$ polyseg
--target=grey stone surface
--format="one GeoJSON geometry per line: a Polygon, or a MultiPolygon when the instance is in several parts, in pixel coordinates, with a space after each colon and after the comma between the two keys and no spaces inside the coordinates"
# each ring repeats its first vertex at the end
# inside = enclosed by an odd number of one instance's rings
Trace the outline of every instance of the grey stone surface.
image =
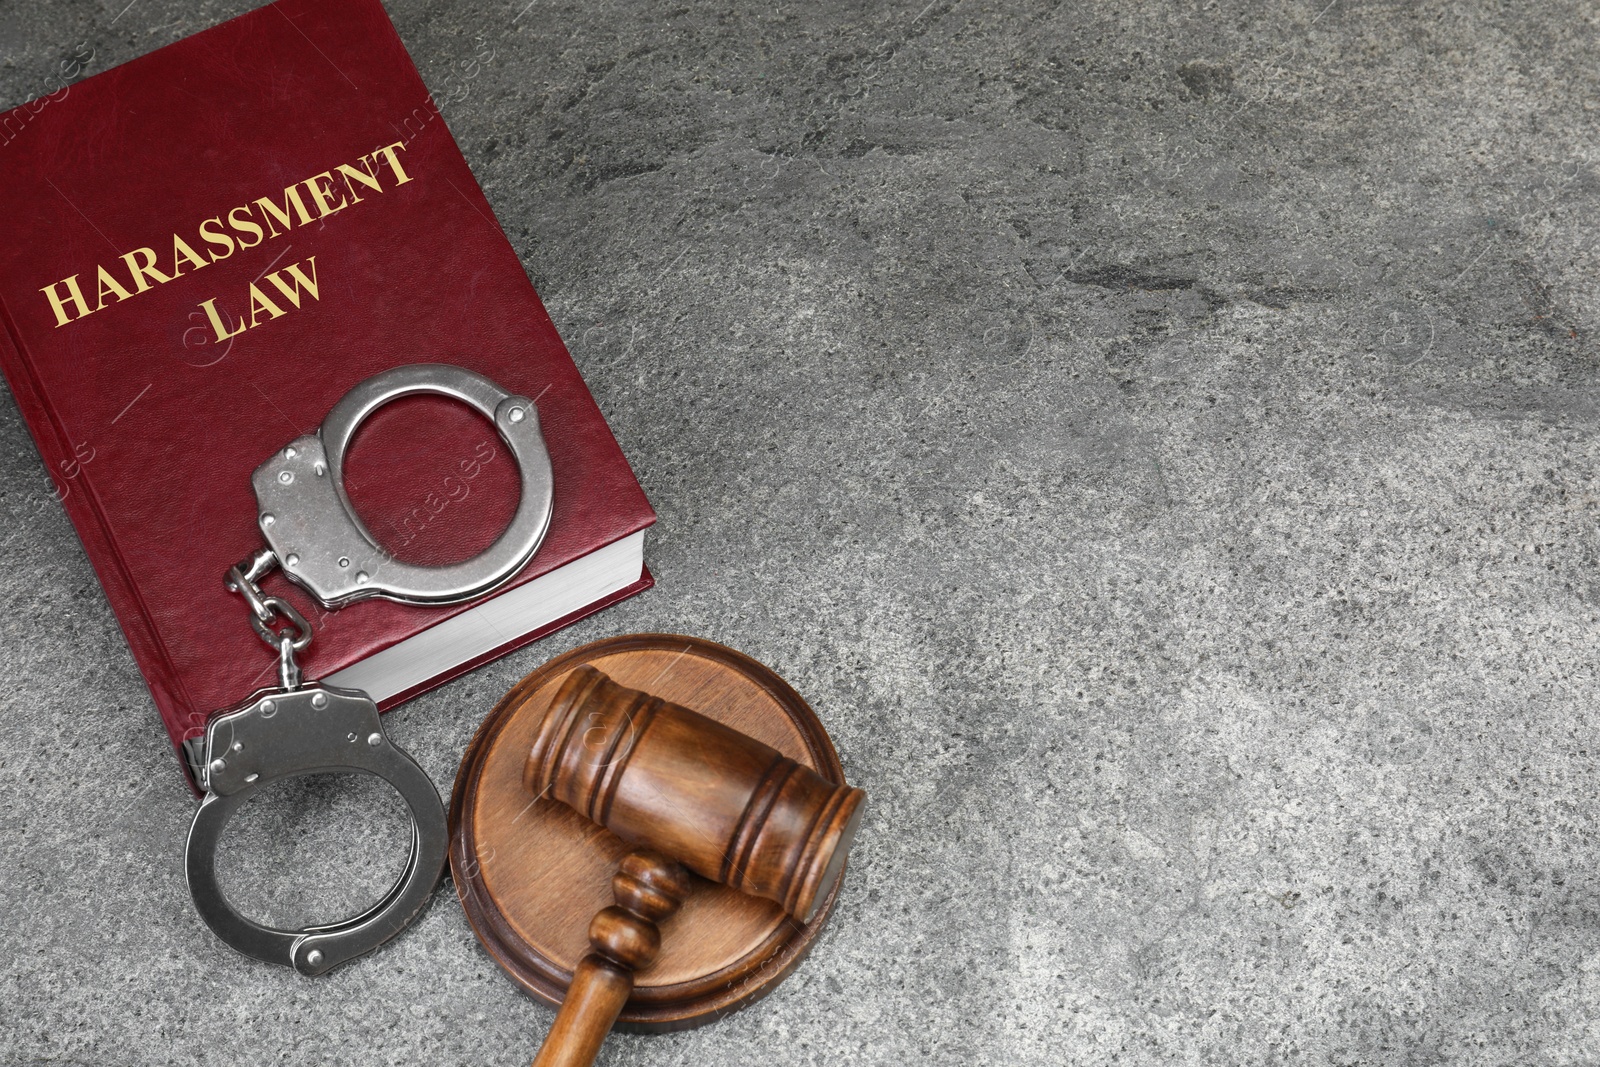
{"type": "MultiPolygon", "coordinates": [[[[872,806],[836,917],[811,960],[766,1003],[689,1035],[613,1038],[606,1064],[1420,1064],[1576,1064],[1600,1062],[1600,813],[1595,790],[1600,648],[1600,296],[1600,47],[1593,5],[1309,2],[724,5],[398,0],[390,11],[661,516],[648,552],[658,589],[397,710],[390,730],[444,784],[493,698],[551,654],[608,634],[665,628],[729,642],[773,665],[815,704],[872,806]]],[[[184,891],[179,852],[191,809],[139,677],[10,399],[0,402],[0,828],[3,1063],[525,1063],[552,1014],[518,993],[477,946],[446,886],[425,919],[381,954],[315,982],[235,957],[198,926],[184,891]]],[[[332,907],[352,881],[377,888],[398,811],[377,793],[315,789],[242,828],[268,851],[229,872],[264,907],[332,907]]],[[[248,8],[246,2],[0,2],[0,105],[48,92],[57,63],[87,41],[99,71],[248,8]]]]}

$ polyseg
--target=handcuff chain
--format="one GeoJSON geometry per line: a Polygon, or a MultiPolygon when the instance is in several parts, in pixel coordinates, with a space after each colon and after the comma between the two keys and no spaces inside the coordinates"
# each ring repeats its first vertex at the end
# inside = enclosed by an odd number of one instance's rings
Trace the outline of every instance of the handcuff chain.
{"type": "Polygon", "coordinates": [[[300,687],[302,675],[295,654],[304,651],[312,642],[313,632],[307,620],[291,603],[277,596],[265,595],[257,583],[279,563],[272,550],[264,548],[227,570],[224,582],[225,589],[242,596],[250,610],[250,624],[260,639],[278,654],[280,680],[284,689],[291,690],[300,687]],[[278,621],[287,622],[288,626],[278,630],[273,626],[278,621]]]}

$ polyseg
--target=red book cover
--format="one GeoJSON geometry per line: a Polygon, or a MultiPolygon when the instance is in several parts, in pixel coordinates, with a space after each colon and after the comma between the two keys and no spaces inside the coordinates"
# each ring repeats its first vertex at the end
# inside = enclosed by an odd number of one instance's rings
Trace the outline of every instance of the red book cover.
{"type": "MultiPolygon", "coordinates": [[[[261,545],[250,474],[293,437],[313,431],[348,389],[378,372],[409,363],[456,363],[535,400],[554,473],[554,509],[548,533],[533,560],[497,597],[638,533],[655,521],[653,512],[379,0],[281,0],[0,116],[0,201],[8,220],[0,255],[0,365],[176,745],[202,733],[208,718],[275,680],[275,659],[250,628],[245,604],[222,586],[222,574],[261,545]]],[[[413,397],[381,409],[360,432],[345,470],[347,489],[369,529],[397,557],[428,565],[469,557],[492,542],[516,508],[516,463],[487,420],[442,397],[413,397]]],[[[420,607],[373,599],[328,613],[276,572],[263,587],[301,608],[316,634],[301,662],[309,678],[325,678],[476,606],[420,607]]],[[[651,584],[643,566],[624,583],[531,632],[497,631],[495,646],[382,700],[386,707],[651,584]]]]}

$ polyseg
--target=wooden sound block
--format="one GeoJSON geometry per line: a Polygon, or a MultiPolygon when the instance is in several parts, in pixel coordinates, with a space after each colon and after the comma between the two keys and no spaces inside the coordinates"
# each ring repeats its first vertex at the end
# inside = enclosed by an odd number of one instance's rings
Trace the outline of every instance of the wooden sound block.
{"type": "MultiPolygon", "coordinates": [[[[828,735],[804,699],[769,669],[735,650],[694,637],[645,633],[604,640],[567,652],[530,674],[497,703],[469,745],[454,785],[450,815],[450,859],[459,897],[475,933],[493,958],[522,988],[552,1005],[560,1005],[578,962],[589,952],[588,927],[595,914],[612,903],[612,876],[631,845],[566,806],[526,792],[522,776],[535,733],[564,677],[583,664],[591,664],[620,684],[683,705],[771,746],[836,783],[844,783],[843,770],[828,735]]],[[[804,925],[786,914],[779,905],[697,878],[694,890],[664,928],[660,953],[652,967],[641,973],[617,1024],[625,1030],[662,1031],[694,1028],[750,1004],[774,988],[803,958],[834,909],[838,882],[804,925]]]]}

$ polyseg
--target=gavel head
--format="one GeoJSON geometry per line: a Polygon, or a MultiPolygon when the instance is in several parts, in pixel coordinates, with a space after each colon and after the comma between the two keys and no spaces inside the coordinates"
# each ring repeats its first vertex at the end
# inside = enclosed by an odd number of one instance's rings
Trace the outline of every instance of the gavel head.
{"type": "Polygon", "coordinates": [[[700,875],[746,893],[777,902],[788,913],[805,922],[838,880],[865,803],[864,791],[830,781],[765,744],[694,711],[619,685],[587,664],[572,671],[558,691],[534,739],[524,773],[524,786],[536,796],[549,795],[629,841],[659,850],[700,875]]]}

